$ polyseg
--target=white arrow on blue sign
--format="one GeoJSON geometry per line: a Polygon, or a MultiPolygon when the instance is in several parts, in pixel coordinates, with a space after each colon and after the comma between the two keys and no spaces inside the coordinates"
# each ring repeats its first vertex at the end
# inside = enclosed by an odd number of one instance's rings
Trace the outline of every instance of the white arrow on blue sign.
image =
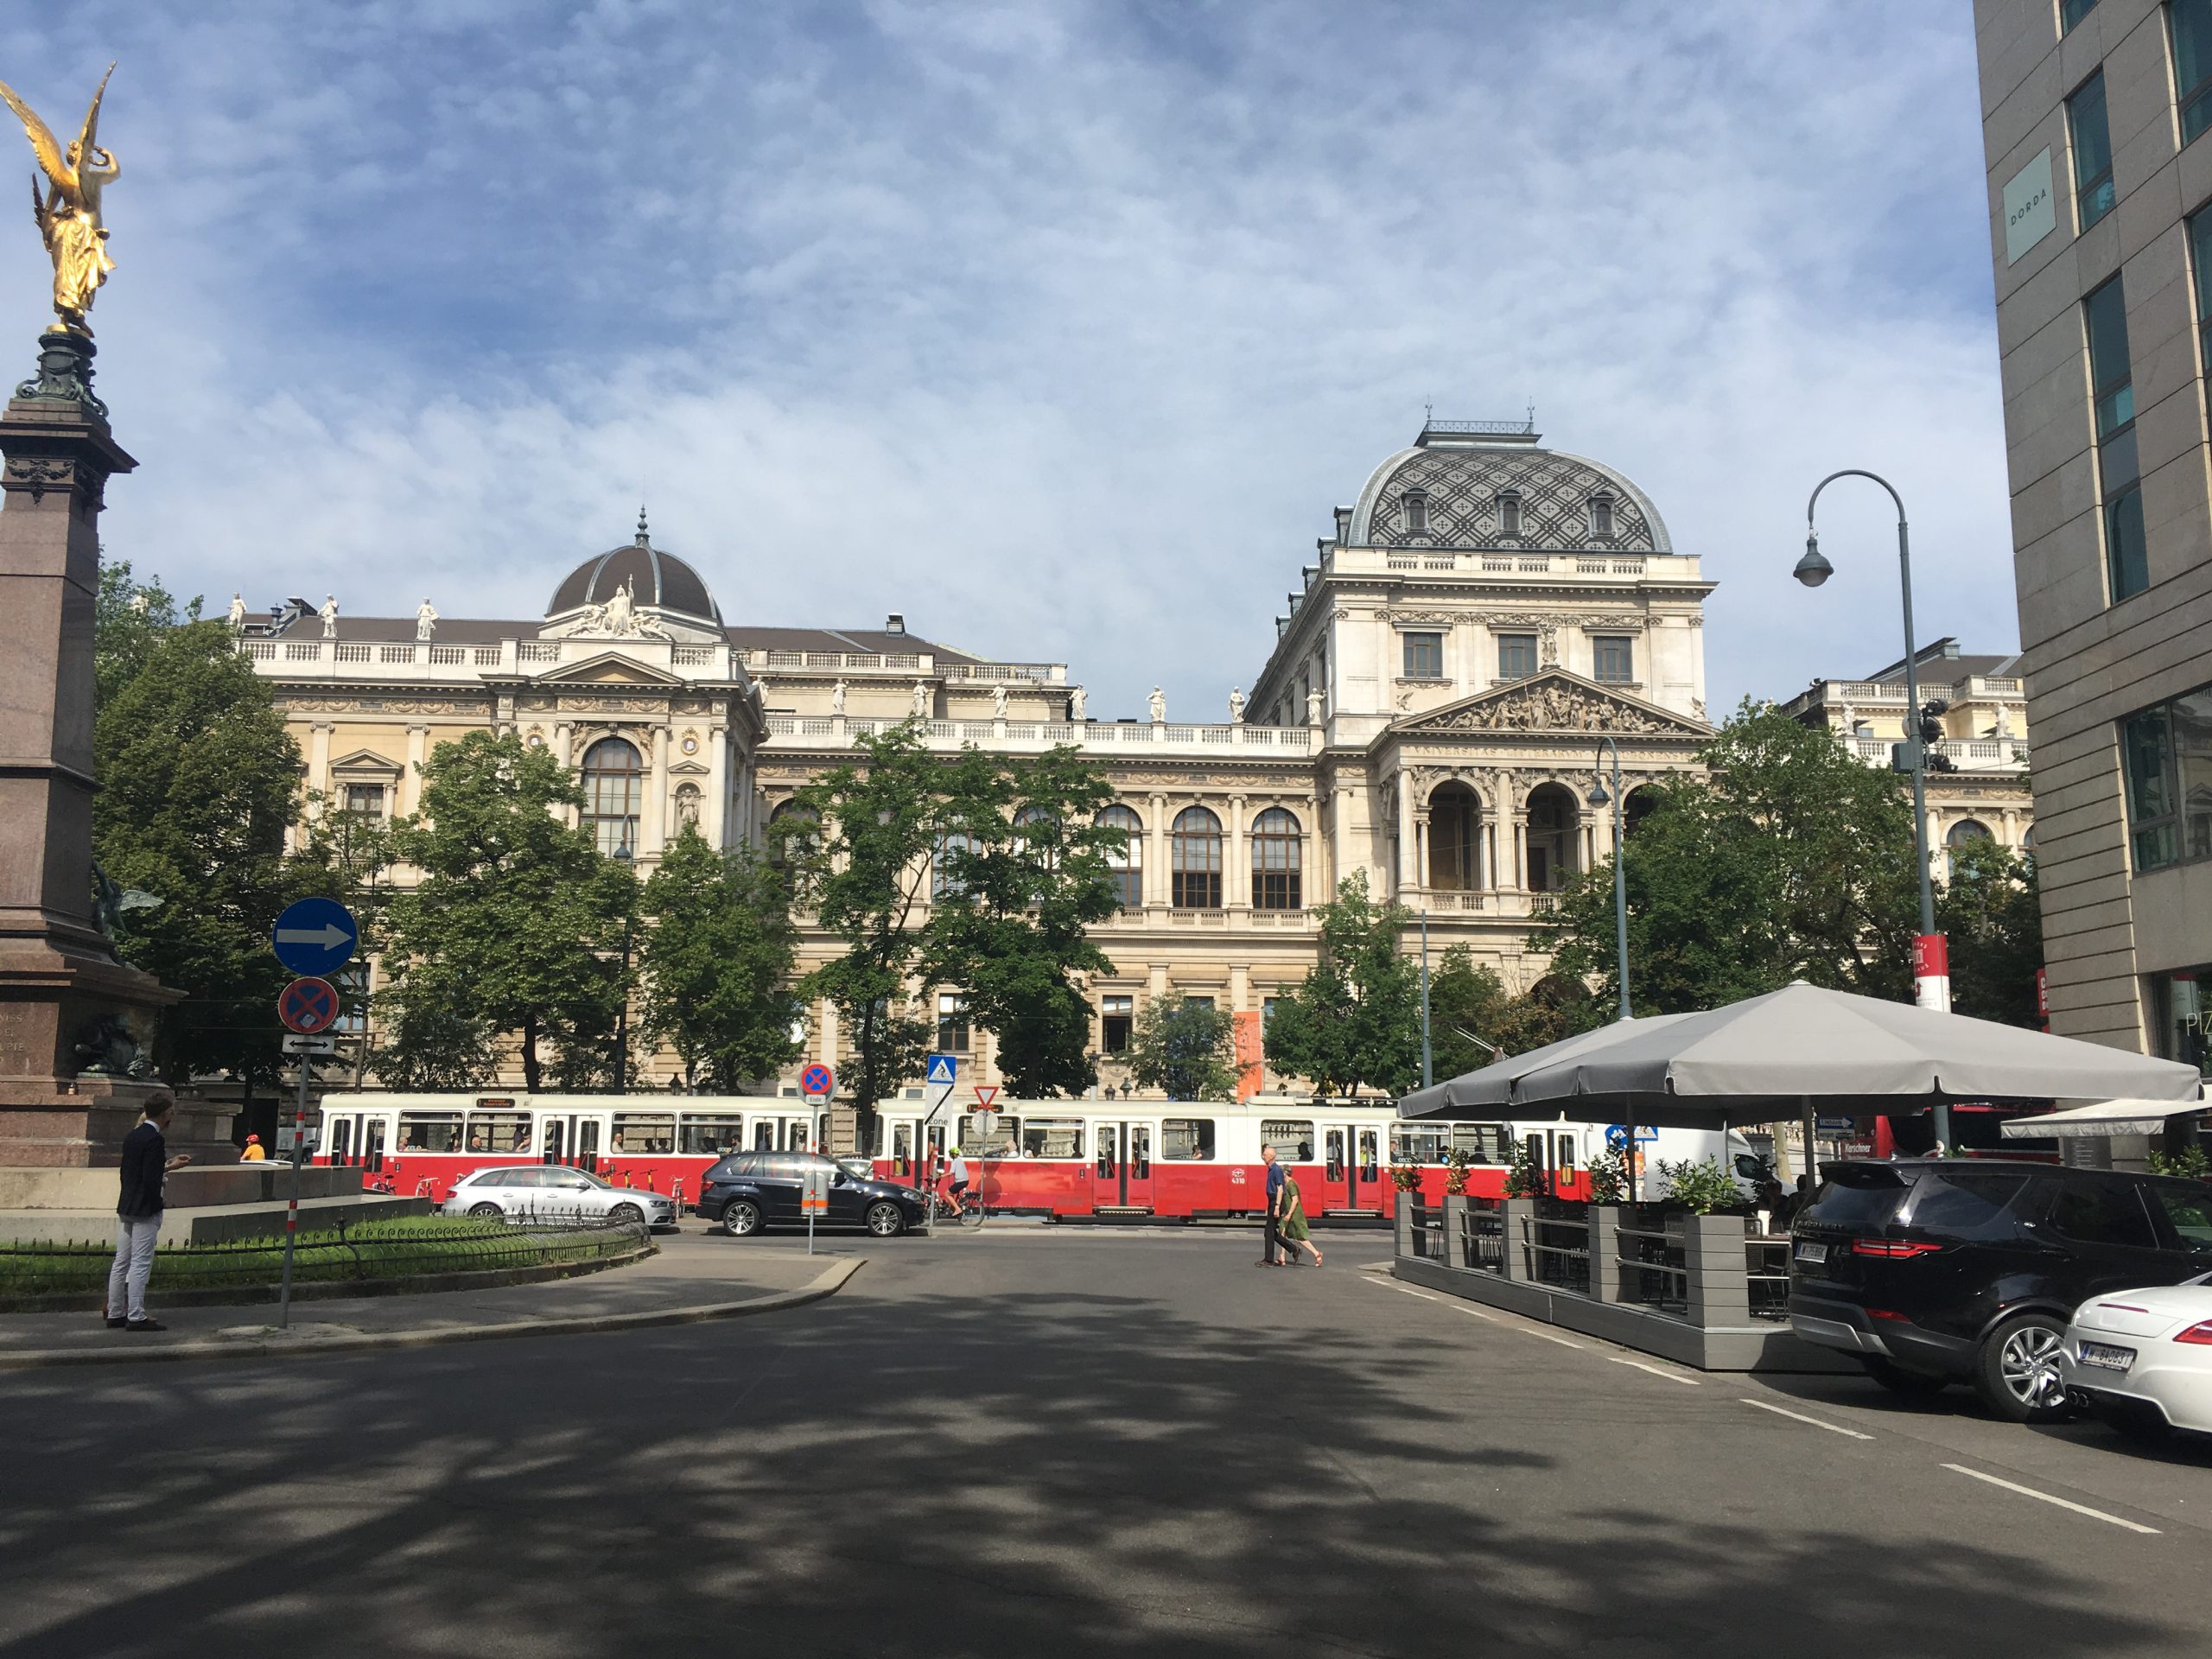
{"type": "Polygon", "coordinates": [[[353,955],[359,935],[355,918],[344,906],[328,899],[311,898],[295,902],[278,916],[273,931],[273,948],[278,961],[297,976],[321,976],[340,968],[353,955]]]}
{"type": "Polygon", "coordinates": [[[957,1061],[954,1055],[939,1053],[931,1055],[927,1061],[926,1080],[931,1085],[942,1084],[950,1087],[955,1085],[957,1080],[957,1061]]]}

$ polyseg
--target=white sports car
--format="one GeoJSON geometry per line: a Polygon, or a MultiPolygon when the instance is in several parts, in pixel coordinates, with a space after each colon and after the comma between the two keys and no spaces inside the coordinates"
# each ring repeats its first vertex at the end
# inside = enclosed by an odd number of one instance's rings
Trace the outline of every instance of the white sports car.
{"type": "Polygon", "coordinates": [[[2099,1418],[2125,1433],[2156,1436],[2173,1428],[2212,1433],[2212,1273],[2182,1284],[2107,1293],[2091,1298],[2076,1310],[2058,1357],[2063,1378],[2099,1418]]]}

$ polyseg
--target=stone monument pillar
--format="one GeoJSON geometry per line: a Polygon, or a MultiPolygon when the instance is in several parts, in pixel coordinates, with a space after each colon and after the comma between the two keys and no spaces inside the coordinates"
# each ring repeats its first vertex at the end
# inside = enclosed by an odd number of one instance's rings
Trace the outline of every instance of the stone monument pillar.
{"type": "MultiPolygon", "coordinates": [[[[0,610],[10,648],[0,655],[0,1166],[79,1166],[118,1161],[119,1144],[156,1082],[134,1075],[125,1032],[142,1049],[150,1047],[153,1015],[183,995],[120,963],[93,910],[92,863],[94,605],[99,581],[98,524],[106,479],[136,466],[111,435],[105,409],[92,393],[90,336],[57,325],[41,335],[38,376],[19,385],[0,420],[0,610]]],[[[173,1141],[228,1147],[222,1115],[181,1099],[173,1141]]]]}

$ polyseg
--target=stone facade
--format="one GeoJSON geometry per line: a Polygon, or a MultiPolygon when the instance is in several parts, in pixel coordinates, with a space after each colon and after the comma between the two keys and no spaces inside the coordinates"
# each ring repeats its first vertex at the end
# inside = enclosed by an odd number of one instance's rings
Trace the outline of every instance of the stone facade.
{"type": "Polygon", "coordinates": [[[2169,701],[2212,683],[2212,486],[2201,328],[2209,242],[2191,249],[2192,215],[2212,198],[2212,144],[2197,137],[2204,89],[2177,85],[2181,60],[2204,63],[2212,41],[2177,54],[2174,31],[2191,25],[2153,0],[2103,0],[2069,28],[2050,0],[1975,0],[2020,624],[2036,749],[2035,798],[2052,1028],[2062,1033],[2201,1061],[2204,1051],[2196,975],[2212,957],[2212,796],[2200,788],[2209,728],[2196,715],[2168,720],[2169,701]],[[2126,734],[2156,726],[2130,761],[2126,734]]]}
{"type": "MultiPolygon", "coordinates": [[[[768,818],[811,778],[850,757],[854,739],[918,716],[931,747],[1022,753],[1071,744],[1101,765],[1135,821],[1128,880],[1133,902],[1097,933],[1116,970],[1092,983],[1105,1086],[1128,1082],[1112,1054],[1124,1020],[1159,997],[1207,997],[1240,1016],[1240,1046],[1255,1061],[1266,999],[1302,978],[1315,957],[1316,905],[1352,871],[1429,917],[1432,951],[1464,941],[1522,989],[1546,966],[1525,944],[1567,879],[1610,844],[1610,810],[1588,807],[1598,736],[1619,742],[1631,816],[1636,785],[1691,766],[1706,737],[1699,561],[1673,550],[1656,508],[1627,480],[1598,463],[1541,448],[1533,430],[1434,424],[1376,472],[1306,569],[1268,664],[1215,722],[1174,718],[1156,693],[1139,719],[1099,719],[1065,664],[976,658],[911,634],[896,615],[878,629],[728,626],[691,568],[639,537],[577,568],[538,621],[471,621],[360,619],[295,599],[249,629],[241,646],[272,680],[306,758],[305,787],[334,806],[404,814],[416,804],[417,766],[433,747],[474,729],[512,730],[587,772],[599,744],[618,739],[636,753],[636,781],[604,785],[620,812],[597,819],[602,844],[622,836],[645,870],[686,815],[720,844],[759,840],[768,818]]],[[[799,1064],[845,1058],[834,1008],[810,1010],[806,1052],[780,1083],[794,1093],[799,1064]]],[[[969,1046],[975,1077],[994,1080],[988,1040],[946,1008],[945,1035],[969,1046]]],[[[958,988],[915,987],[920,1007],[934,1013],[958,988]]],[[[833,943],[807,934],[802,965],[822,961],[833,943]]]]}

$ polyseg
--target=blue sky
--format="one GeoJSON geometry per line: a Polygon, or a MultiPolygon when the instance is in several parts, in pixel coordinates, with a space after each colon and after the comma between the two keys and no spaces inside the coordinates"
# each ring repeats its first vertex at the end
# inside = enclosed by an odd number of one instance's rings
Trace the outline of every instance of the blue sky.
{"type": "MultiPolygon", "coordinates": [[[[106,545],[185,592],[337,594],[349,613],[534,615],[568,567],[626,537],[642,495],[659,543],[701,566],[731,620],[873,626],[898,609],[918,632],[988,655],[1071,662],[1099,718],[1135,713],[1157,680],[1178,717],[1216,717],[1231,683],[1249,685],[1314,537],[1422,416],[1508,417],[1533,402],[1548,442],[1614,463],[1643,486],[1712,578],[1707,669],[1715,707],[1870,669],[1897,654],[1894,541],[1886,501],[1868,485],[1823,502],[1823,540],[1840,574],[1815,597],[1789,582],[1809,486],[1842,465],[1889,473],[1913,509],[1922,630],[2005,650],[2017,640],[1970,14],[1965,4],[1689,0],[1683,3],[1186,3],[554,4],[477,0],[289,6],[199,3],[190,8],[93,3],[0,25],[0,73],[60,126],[118,58],[102,127],[125,169],[107,199],[117,269],[96,309],[102,387],[141,471],[110,488],[106,545]]],[[[18,318],[23,372],[44,303],[43,258],[29,224],[0,237],[0,314],[18,318]]]]}

